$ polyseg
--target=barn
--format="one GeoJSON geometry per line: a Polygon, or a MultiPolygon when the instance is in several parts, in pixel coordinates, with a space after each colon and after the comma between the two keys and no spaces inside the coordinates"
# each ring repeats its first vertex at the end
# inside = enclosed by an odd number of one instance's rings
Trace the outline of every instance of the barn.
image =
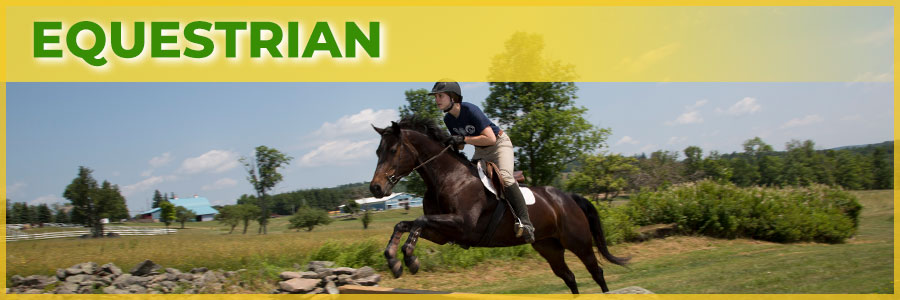
{"type": "MultiPolygon", "coordinates": [[[[410,207],[418,207],[422,206],[422,198],[411,194],[403,193],[394,193],[380,199],[371,197],[353,200],[359,204],[361,209],[379,210],[402,209],[407,202],[410,207]]],[[[342,212],[346,212],[345,205],[338,206],[342,212]]]]}
{"type": "MultiPolygon", "coordinates": [[[[212,221],[218,212],[217,210],[213,208],[207,198],[195,195],[191,198],[179,198],[169,199],[169,202],[176,206],[182,206],[189,210],[193,211],[197,216],[195,221],[212,221]]],[[[159,219],[161,213],[160,208],[155,208],[141,213],[141,219],[151,219],[155,221],[159,219]]]]}

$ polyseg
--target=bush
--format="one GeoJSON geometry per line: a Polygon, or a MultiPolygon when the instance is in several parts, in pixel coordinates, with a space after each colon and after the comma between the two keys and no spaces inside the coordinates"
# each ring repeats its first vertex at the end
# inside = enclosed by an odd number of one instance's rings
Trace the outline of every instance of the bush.
{"type": "Polygon", "coordinates": [[[333,221],[325,210],[307,207],[302,207],[290,218],[288,226],[291,229],[296,229],[305,228],[309,231],[313,230],[314,227],[318,225],[325,225],[329,224],[333,221]]]}
{"type": "Polygon", "coordinates": [[[710,181],[702,181],[670,187],[657,192],[643,192],[633,196],[626,211],[638,226],[663,223],[675,223],[682,232],[728,238],[745,237],[777,242],[789,242],[812,241],[832,243],[840,243],[854,234],[858,225],[861,206],[855,197],[839,188],[817,185],[799,188],[740,188],[730,183],[723,184],[710,181]]]}

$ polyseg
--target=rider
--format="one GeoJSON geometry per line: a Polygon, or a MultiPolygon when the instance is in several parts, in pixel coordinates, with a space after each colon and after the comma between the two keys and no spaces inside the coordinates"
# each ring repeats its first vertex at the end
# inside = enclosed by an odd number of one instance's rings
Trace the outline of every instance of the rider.
{"type": "Polygon", "coordinates": [[[462,101],[461,88],[457,82],[449,81],[440,81],[435,83],[430,95],[434,95],[438,108],[445,112],[444,121],[451,134],[449,142],[460,150],[467,144],[471,144],[475,146],[473,158],[494,162],[500,170],[504,188],[504,193],[511,204],[516,215],[521,220],[521,224],[517,224],[521,230],[516,230],[517,236],[521,236],[527,243],[534,243],[534,228],[529,218],[528,211],[522,194],[516,181],[513,176],[514,160],[513,146],[508,136],[499,127],[489,120],[483,112],[474,104],[462,101]]]}

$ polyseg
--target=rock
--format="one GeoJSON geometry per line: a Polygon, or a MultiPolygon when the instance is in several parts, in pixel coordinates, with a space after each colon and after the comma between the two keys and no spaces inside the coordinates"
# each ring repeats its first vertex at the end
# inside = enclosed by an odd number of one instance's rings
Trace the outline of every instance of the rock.
{"type": "Polygon", "coordinates": [[[333,275],[333,270],[329,268],[319,268],[315,270],[317,271],[313,271],[317,274],[317,278],[325,278],[325,277],[333,275]]]}
{"type": "Polygon", "coordinates": [[[132,285],[127,288],[127,289],[130,293],[137,294],[146,294],[147,290],[145,287],[138,285],[132,285]]]}
{"type": "Polygon", "coordinates": [[[183,273],[177,276],[180,282],[182,280],[188,281],[192,281],[194,278],[193,274],[183,273]]]}
{"type": "Polygon", "coordinates": [[[75,294],[78,290],[80,285],[71,283],[64,282],[66,283],[61,283],[54,291],[54,293],[61,294],[75,294]]]}
{"type": "Polygon", "coordinates": [[[141,276],[146,275],[161,269],[161,266],[152,262],[151,260],[145,260],[144,262],[140,263],[133,268],[129,273],[135,276],[141,276]]]}
{"type": "Polygon", "coordinates": [[[189,271],[191,272],[189,273],[198,274],[204,273],[208,271],[208,268],[204,267],[198,267],[200,268],[195,268],[189,271]]]}
{"type": "Polygon", "coordinates": [[[324,279],[325,281],[332,282],[336,281],[338,277],[337,275],[329,275],[331,276],[326,276],[324,279]]]}
{"type": "Polygon", "coordinates": [[[117,276],[122,275],[123,273],[121,269],[112,263],[108,263],[100,267],[103,272],[117,276]]]}
{"type": "Polygon", "coordinates": [[[106,294],[127,294],[128,292],[123,290],[117,289],[117,288],[113,286],[109,286],[102,289],[102,291],[106,294]]]}
{"type": "Polygon", "coordinates": [[[177,281],[178,279],[178,275],[170,273],[165,273],[167,274],[163,274],[166,276],[166,280],[171,281],[177,281]]]}
{"type": "Polygon", "coordinates": [[[48,285],[56,282],[57,280],[53,278],[47,276],[37,275],[33,275],[26,277],[17,280],[19,281],[18,285],[41,289],[48,285]]]}
{"type": "Polygon", "coordinates": [[[130,274],[121,274],[123,275],[117,277],[113,282],[112,285],[118,288],[123,289],[127,287],[130,283],[131,277],[134,277],[130,274]]]}
{"type": "Polygon", "coordinates": [[[368,277],[373,275],[376,274],[375,270],[369,266],[365,266],[357,270],[357,272],[353,274],[353,279],[368,277]]]}
{"type": "Polygon", "coordinates": [[[125,282],[125,284],[129,286],[132,285],[138,285],[143,286],[149,283],[149,282],[153,279],[149,277],[135,276],[130,276],[125,282]]]}
{"type": "Polygon", "coordinates": [[[306,293],[308,294],[320,294],[324,292],[324,289],[319,287],[316,288],[309,292],[306,293]]]}
{"type": "Polygon", "coordinates": [[[332,270],[333,274],[336,275],[342,275],[346,274],[347,275],[351,275],[355,273],[356,271],[357,270],[352,268],[346,267],[339,267],[341,268],[336,268],[332,270]]]}
{"type": "Polygon", "coordinates": [[[83,274],[83,269],[79,266],[81,265],[76,265],[69,268],[65,269],[66,274],[69,275],[74,275],[83,274]]]}
{"type": "Polygon", "coordinates": [[[173,274],[177,276],[178,275],[183,273],[179,270],[174,268],[165,268],[165,272],[168,274],[173,274]]]}
{"type": "Polygon", "coordinates": [[[79,287],[77,291],[78,294],[92,294],[93,292],[93,287],[88,285],[83,285],[79,287]]]}
{"type": "Polygon", "coordinates": [[[66,282],[70,283],[79,284],[89,279],[90,275],[81,274],[77,275],[70,276],[66,278],[66,282]]]}
{"type": "Polygon", "coordinates": [[[324,273],[310,272],[300,272],[300,278],[313,279],[320,279],[325,277],[326,276],[330,275],[331,274],[325,275],[323,276],[324,273]]]}
{"type": "Polygon", "coordinates": [[[311,291],[315,289],[319,281],[314,279],[309,279],[296,278],[285,281],[279,282],[280,289],[291,293],[305,293],[311,291]]]}
{"type": "Polygon", "coordinates": [[[378,273],[367,277],[361,278],[355,280],[356,284],[366,286],[371,286],[375,285],[380,281],[381,277],[378,273]]]}
{"type": "Polygon", "coordinates": [[[283,280],[287,280],[295,278],[301,278],[301,274],[297,272],[283,272],[279,274],[279,277],[283,280]]]}
{"type": "Polygon", "coordinates": [[[21,293],[24,294],[43,294],[44,291],[40,289],[28,289],[21,293]]]}
{"type": "Polygon", "coordinates": [[[66,270],[64,269],[57,269],[56,274],[57,278],[61,280],[63,280],[66,278],[67,274],[66,270]]]}
{"type": "Polygon", "coordinates": [[[114,275],[106,275],[108,276],[103,276],[97,279],[97,282],[105,286],[107,286],[111,285],[115,278],[114,279],[114,275]]]}
{"type": "Polygon", "coordinates": [[[336,275],[338,276],[336,282],[337,285],[345,285],[350,283],[354,280],[352,280],[352,275],[343,274],[341,275],[336,275]]]}
{"type": "Polygon", "coordinates": [[[339,290],[336,285],[333,281],[328,281],[324,289],[327,294],[339,294],[339,290]]]}
{"type": "Polygon", "coordinates": [[[83,273],[86,274],[91,275],[98,271],[99,271],[98,264],[97,264],[93,262],[86,262],[88,263],[84,263],[80,264],[80,268],[81,268],[83,273]]]}
{"type": "Polygon", "coordinates": [[[233,271],[228,271],[224,273],[224,275],[226,278],[230,278],[236,276],[237,274],[237,272],[233,271]]]}
{"type": "Polygon", "coordinates": [[[170,292],[177,287],[177,284],[175,282],[169,281],[164,281],[160,283],[160,286],[164,288],[164,289],[167,293],[170,292]]]}
{"type": "Polygon", "coordinates": [[[328,261],[310,261],[308,264],[307,270],[312,271],[316,270],[318,268],[329,268],[333,266],[334,266],[334,262],[328,261]]]}
{"type": "Polygon", "coordinates": [[[204,272],[200,280],[201,284],[207,284],[214,283],[219,281],[219,279],[217,275],[214,271],[207,271],[205,274],[204,272]]]}
{"type": "Polygon", "coordinates": [[[159,275],[153,276],[150,281],[150,283],[157,283],[163,281],[168,280],[168,276],[172,274],[161,274],[159,275]]]}

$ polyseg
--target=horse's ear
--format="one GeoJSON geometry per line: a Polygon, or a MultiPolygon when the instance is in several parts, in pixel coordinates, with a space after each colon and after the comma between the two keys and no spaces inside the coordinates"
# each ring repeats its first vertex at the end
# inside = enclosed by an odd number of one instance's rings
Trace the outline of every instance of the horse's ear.
{"type": "Polygon", "coordinates": [[[383,135],[383,134],[385,131],[385,129],[379,128],[374,125],[375,124],[370,124],[373,128],[379,135],[383,135]]]}
{"type": "Polygon", "coordinates": [[[391,129],[392,129],[394,134],[400,134],[400,128],[399,124],[393,121],[391,123],[391,129]]]}

